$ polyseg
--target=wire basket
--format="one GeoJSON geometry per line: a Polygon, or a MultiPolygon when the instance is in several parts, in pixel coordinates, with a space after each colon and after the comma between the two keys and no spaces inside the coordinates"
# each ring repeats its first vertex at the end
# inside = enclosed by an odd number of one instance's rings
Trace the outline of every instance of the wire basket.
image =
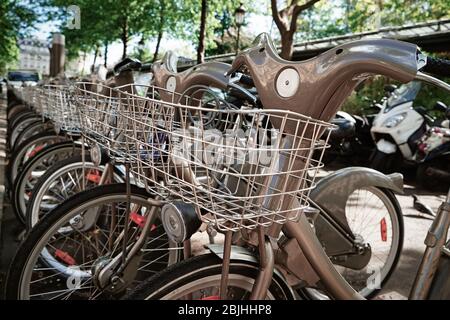
{"type": "Polygon", "coordinates": [[[61,130],[69,134],[79,134],[81,125],[80,118],[80,114],[77,109],[69,85],[45,85],[40,88],[39,99],[39,104],[40,112],[42,112],[43,116],[51,120],[57,131],[61,130]]]}
{"type": "Polygon", "coordinates": [[[102,84],[87,82],[79,82],[75,84],[74,97],[75,102],[80,113],[81,121],[81,130],[84,137],[92,144],[100,146],[103,150],[107,151],[111,159],[120,163],[125,163],[130,161],[130,152],[133,148],[126,146],[126,142],[124,138],[125,124],[121,116],[129,110],[129,103],[132,102],[125,97],[121,96],[121,92],[129,92],[133,94],[146,96],[149,86],[132,84],[114,88],[102,84]]]}
{"type": "Polygon", "coordinates": [[[153,97],[140,96],[127,92],[116,93],[123,106],[118,110],[123,127],[122,132],[133,177],[151,192],[168,201],[179,200],[193,204],[199,217],[205,222],[223,231],[255,228],[259,226],[269,226],[274,223],[282,224],[290,220],[296,220],[304,208],[308,206],[308,194],[313,187],[317,170],[322,167],[321,160],[327,142],[319,139],[330,124],[295,113],[277,110],[224,108],[210,109],[193,99],[182,99],[174,93],[162,92],[158,88],[159,94],[172,102],[161,101],[153,97]]]}

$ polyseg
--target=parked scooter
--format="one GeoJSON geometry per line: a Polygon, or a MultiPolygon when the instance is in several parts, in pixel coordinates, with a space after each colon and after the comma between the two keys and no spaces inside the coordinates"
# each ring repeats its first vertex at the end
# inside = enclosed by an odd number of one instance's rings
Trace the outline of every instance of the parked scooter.
{"type": "Polygon", "coordinates": [[[343,111],[338,111],[335,117],[331,122],[336,126],[331,129],[329,143],[330,147],[326,151],[323,158],[323,163],[328,164],[334,161],[338,158],[349,163],[349,164],[356,165],[364,164],[373,152],[375,145],[370,134],[371,121],[368,117],[353,115],[343,111]]]}
{"type": "Polygon", "coordinates": [[[383,108],[383,104],[397,87],[396,85],[388,84],[384,87],[385,96],[379,101],[375,100],[371,101],[365,97],[366,102],[370,103],[369,114],[360,116],[351,114],[344,111],[339,111],[331,121],[335,125],[331,130],[329,141],[330,146],[325,152],[322,161],[327,165],[333,162],[337,159],[349,165],[359,165],[368,166],[368,162],[376,147],[371,134],[371,129],[374,119],[378,113],[383,108]]]}
{"type": "Polygon", "coordinates": [[[438,188],[448,189],[450,186],[450,109],[441,103],[440,106],[443,111],[445,110],[447,119],[442,122],[440,127],[432,127],[427,132],[419,141],[416,153],[414,157],[418,164],[418,168],[416,174],[416,180],[420,186],[430,190],[438,188]]]}
{"type": "MultiPolygon", "coordinates": [[[[413,105],[415,99],[421,88],[421,82],[415,81],[398,87],[383,104],[382,108],[374,120],[371,132],[374,141],[376,145],[376,149],[370,160],[370,166],[375,169],[387,173],[394,172],[406,164],[414,165],[416,164],[413,158],[416,151],[419,139],[424,135],[431,126],[436,125],[435,119],[428,114],[426,109],[420,106],[413,105]]],[[[438,102],[437,106],[443,104],[438,102]]]]}

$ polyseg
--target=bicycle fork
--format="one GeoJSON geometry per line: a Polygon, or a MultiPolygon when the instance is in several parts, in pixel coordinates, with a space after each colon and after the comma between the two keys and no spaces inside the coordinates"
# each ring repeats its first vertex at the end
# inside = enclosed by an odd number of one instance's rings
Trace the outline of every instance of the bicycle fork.
{"type": "MultiPolygon", "coordinates": [[[[264,300],[266,297],[268,289],[271,283],[275,261],[273,248],[269,238],[265,233],[265,227],[259,226],[256,232],[257,236],[259,255],[259,271],[252,288],[250,300],[264,300]]],[[[225,234],[222,271],[219,292],[220,299],[222,300],[226,299],[227,295],[228,280],[232,247],[232,231],[227,231],[225,234]]]]}

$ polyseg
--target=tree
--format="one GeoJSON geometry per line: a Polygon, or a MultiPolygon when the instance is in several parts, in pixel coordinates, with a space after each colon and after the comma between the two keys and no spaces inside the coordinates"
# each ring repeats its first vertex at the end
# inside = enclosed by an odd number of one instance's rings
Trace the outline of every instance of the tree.
{"type": "Polygon", "coordinates": [[[165,23],[165,16],[166,12],[165,7],[165,0],[160,0],[159,16],[158,33],[156,45],[154,53],[152,62],[154,63],[157,59],[158,58],[159,50],[163,35],[164,31],[165,23]]]}
{"type": "Polygon", "coordinates": [[[293,42],[295,33],[297,30],[297,21],[300,14],[304,11],[312,7],[316,3],[321,0],[306,0],[303,4],[299,4],[300,0],[290,0],[290,4],[284,8],[280,10],[278,8],[277,0],[271,0],[271,6],[272,16],[281,36],[281,57],[289,61],[292,57],[293,51],[293,42]]]}
{"type": "Polygon", "coordinates": [[[152,0],[79,0],[75,3],[80,7],[81,17],[81,29],[72,29],[65,25],[67,15],[65,8],[73,3],[73,0],[49,0],[52,7],[59,8],[57,18],[64,23],[59,27],[66,37],[66,41],[69,52],[69,59],[78,56],[79,52],[99,52],[100,46],[104,45],[105,59],[107,61],[108,45],[117,40],[122,41],[122,58],[126,57],[128,53],[129,41],[134,36],[143,34],[145,32],[153,34],[156,27],[154,22],[154,18],[159,10],[158,5],[152,0]]]}
{"type": "Polygon", "coordinates": [[[18,2],[13,0],[2,0],[0,3],[0,73],[4,72],[9,64],[13,63],[17,59],[19,50],[17,44],[19,39],[27,35],[33,28],[35,23],[41,21],[38,14],[38,9],[41,4],[41,1],[37,1],[30,3],[27,1],[18,2]]]}
{"type": "Polygon", "coordinates": [[[205,0],[201,0],[201,10],[200,23],[199,38],[197,52],[197,63],[201,63],[204,62],[205,46],[206,25],[207,9],[208,11],[207,5],[207,1],[205,0]]]}
{"type": "Polygon", "coordinates": [[[346,0],[349,4],[349,19],[348,17],[349,28],[351,32],[361,32],[371,30],[375,30],[380,26],[391,26],[422,22],[437,19],[441,19],[450,17],[450,4],[448,0],[422,0],[424,1],[410,0],[346,0]]]}

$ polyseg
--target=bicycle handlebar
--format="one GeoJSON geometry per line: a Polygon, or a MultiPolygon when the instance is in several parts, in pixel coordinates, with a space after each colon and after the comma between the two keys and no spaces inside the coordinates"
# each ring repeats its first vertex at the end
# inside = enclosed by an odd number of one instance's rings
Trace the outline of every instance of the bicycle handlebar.
{"type": "Polygon", "coordinates": [[[423,71],[432,74],[436,76],[446,77],[450,77],[450,61],[448,60],[437,58],[429,57],[428,55],[426,64],[421,70],[423,71]]]}
{"type": "Polygon", "coordinates": [[[139,60],[130,58],[127,57],[118,63],[114,66],[113,70],[116,75],[124,71],[131,70],[138,70],[142,67],[142,63],[139,60]]]}
{"type": "Polygon", "coordinates": [[[151,72],[152,70],[152,68],[153,64],[151,63],[145,63],[147,64],[142,64],[142,65],[139,70],[139,71],[144,72],[151,72]]]}
{"type": "Polygon", "coordinates": [[[337,47],[308,60],[302,61],[288,61],[281,58],[271,40],[267,34],[262,34],[254,41],[254,46],[239,53],[227,73],[229,75],[237,71],[243,66],[248,70],[257,90],[262,103],[265,108],[274,108],[293,111],[324,121],[329,121],[335,114],[341,105],[361,81],[372,75],[384,75],[405,83],[413,80],[417,74],[418,64],[418,49],[416,45],[389,39],[375,39],[354,41],[337,47]]]}
{"type": "Polygon", "coordinates": [[[253,79],[251,78],[252,77],[244,74],[241,74],[239,81],[240,82],[243,84],[253,87],[255,86],[253,79]]]}

